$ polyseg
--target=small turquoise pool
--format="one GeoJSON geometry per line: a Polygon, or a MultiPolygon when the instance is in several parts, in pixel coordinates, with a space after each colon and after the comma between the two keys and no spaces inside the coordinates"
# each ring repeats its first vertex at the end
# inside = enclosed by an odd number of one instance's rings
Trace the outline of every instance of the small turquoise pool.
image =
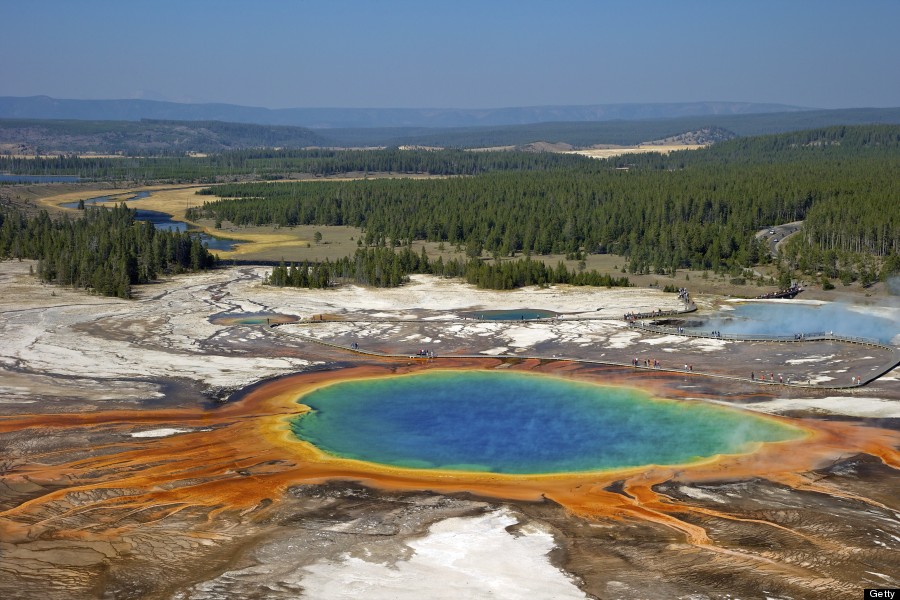
{"type": "Polygon", "coordinates": [[[291,422],[295,436],[334,456],[399,467],[522,474],[536,474],[598,471],[642,466],[691,463],[720,454],[751,452],[758,443],[792,440],[805,434],[800,430],[771,419],[709,404],[658,399],[633,388],[611,387],[547,376],[509,372],[459,371],[432,371],[420,374],[340,382],[313,391],[297,400],[312,410],[291,422]]]}
{"type": "Polygon", "coordinates": [[[265,312],[257,312],[253,313],[224,313],[215,315],[209,318],[209,321],[214,324],[227,325],[267,325],[289,323],[297,322],[298,318],[294,316],[277,313],[265,312]]]}

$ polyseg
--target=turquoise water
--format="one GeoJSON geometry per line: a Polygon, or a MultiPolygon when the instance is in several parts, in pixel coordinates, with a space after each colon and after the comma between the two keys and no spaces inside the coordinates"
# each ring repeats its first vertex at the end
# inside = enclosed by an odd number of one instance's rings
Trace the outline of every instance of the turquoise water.
{"type": "Polygon", "coordinates": [[[529,320],[550,318],[554,317],[558,314],[550,310],[533,309],[511,309],[507,310],[495,310],[475,311],[465,314],[466,317],[489,321],[529,320]]]}
{"type": "Polygon", "coordinates": [[[262,312],[254,312],[250,313],[223,313],[215,315],[209,318],[210,322],[216,324],[247,325],[263,325],[275,323],[285,323],[298,321],[296,317],[278,313],[262,312]]]}
{"type": "Polygon", "coordinates": [[[803,436],[799,430],[749,414],[709,405],[655,399],[638,390],[603,386],[546,376],[506,372],[440,371],[407,376],[340,382],[311,392],[297,400],[314,410],[293,420],[292,428],[296,436],[335,456],[401,467],[493,472],[515,474],[595,471],[654,464],[682,464],[721,454],[751,451],[756,443],[788,440],[803,436]]]}

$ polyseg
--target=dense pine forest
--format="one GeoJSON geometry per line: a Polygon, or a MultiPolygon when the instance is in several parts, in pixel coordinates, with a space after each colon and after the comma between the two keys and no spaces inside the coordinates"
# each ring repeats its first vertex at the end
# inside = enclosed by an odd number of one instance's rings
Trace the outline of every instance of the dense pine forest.
{"type": "Polygon", "coordinates": [[[204,270],[215,266],[216,260],[201,243],[198,237],[192,234],[156,230],[151,223],[134,221],[135,212],[124,205],[112,208],[90,208],[78,219],[63,218],[53,221],[45,210],[32,219],[14,210],[0,211],[0,258],[26,258],[38,260],[37,274],[43,281],[91,290],[97,294],[130,298],[132,284],[151,282],[160,274],[204,270]]]}
{"type": "Polygon", "coordinates": [[[502,170],[526,171],[562,168],[579,168],[586,171],[598,170],[602,167],[591,159],[576,155],[524,152],[473,152],[458,150],[399,150],[394,148],[379,150],[239,150],[206,156],[186,156],[182,153],[148,157],[80,157],[73,155],[34,158],[0,157],[0,172],[27,175],[58,175],[77,176],[87,180],[120,181],[214,182],[247,179],[262,179],[277,180],[292,176],[327,176],[351,173],[385,173],[451,175],[469,175],[502,170]]]}
{"type": "Polygon", "coordinates": [[[384,246],[358,249],[355,254],[335,261],[286,265],[282,263],[265,276],[264,283],[268,285],[313,288],[324,288],[335,283],[353,283],[377,287],[395,287],[409,281],[409,274],[431,274],[447,277],[462,277],[469,283],[481,288],[505,290],[534,285],[564,284],[615,287],[627,287],[631,285],[627,277],[615,277],[595,271],[571,271],[561,262],[553,269],[540,261],[527,258],[491,264],[474,257],[466,261],[454,259],[445,261],[440,257],[434,261],[430,260],[424,249],[417,255],[408,245],[399,250],[384,246]]]}
{"type": "Polygon", "coordinates": [[[210,217],[241,225],[350,225],[363,228],[365,246],[398,246],[413,240],[442,241],[464,247],[471,258],[483,255],[614,253],[628,256],[630,273],[671,273],[680,268],[737,270],[770,260],[768,250],[753,234],[773,224],[809,219],[804,234],[811,248],[867,254],[883,258],[900,253],[900,126],[845,127],[730,141],[697,151],[622,157],[608,161],[578,162],[540,171],[492,171],[469,177],[432,180],[388,180],[347,182],[251,183],[219,186],[199,192],[228,197],[193,210],[192,218],[210,217]]]}
{"type": "MultiPolygon", "coordinates": [[[[209,180],[337,175],[347,173],[425,173],[444,177],[425,179],[375,179],[352,181],[261,181],[216,185],[198,193],[225,197],[189,211],[190,220],[208,218],[241,226],[347,225],[362,228],[357,254],[332,262],[274,270],[269,283],[314,287],[347,280],[374,286],[400,285],[412,272],[464,277],[478,286],[500,288],[549,283],[628,285],[627,279],[546,267],[529,256],[560,254],[579,258],[592,253],[621,254],[628,260],[623,272],[669,274],[687,268],[743,275],[747,268],[774,260],[767,245],[754,234],[775,224],[804,220],[801,231],[782,246],[779,259],[782,280],[793,274],[867,284],[900,270],[900,125],[829,128],[725,141],[701,150],[623,156],[605,160],[550,153],[401,150],[241,150],[203,157],[0,159],[0,168],[35,173],[74,174],[96,178],[209,180]],[[410,254],[410,245],[418,240],[448,243],[467,253],[467,260],[442,262],[410,254]],[[484,257],[518,259],[485,262],[484,257]]],[[[119,208],[109,211],[89,211],[82,220],[53,222],[45,215],[30,220],[13,211],[3,215],[0,256],[41,258],[39,274],[45,280],[94,289],[99,293],[127,296],[131,284],[150,280],[159,272],[207,268],[213,260],[194,236],[155,232],[150,225],[136,224],[130,210],[119,208]]]]}

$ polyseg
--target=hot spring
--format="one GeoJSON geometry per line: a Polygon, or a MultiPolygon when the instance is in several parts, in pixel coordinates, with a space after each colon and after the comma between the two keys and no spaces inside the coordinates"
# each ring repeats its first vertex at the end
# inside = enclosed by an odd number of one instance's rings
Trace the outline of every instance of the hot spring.
{"type": "Polygon", "coordinates": [[[606,386],[549,376],[511,372],[461,371],[431,371],[419,374],[344,381],[318,388],[300,397],[297,402],[311,409],[291,422],[294,436],[333,456],[404,468],[527,474],[570,473],[693,463],[722,454],[750,453],[762,443],[786,441],[803,437],[804,431],[769,418],[709,404],[659,399],[634,388],[606,386]]]}
{"type": "Polygon", "coordinates": [[[265,312],[250,312],[246,313],[224,313],[215,315],[209,318],[209,321],[214,324],[225,325],[266,325],[290,323],[297,322],[298,318],[294,316],[277,313],[265,312]]]}
{"type": "Polygon", "coordinates": [[[869,338],[887,344],[900,342],[900,309],[884,306],[860,306],[838,303],[811,304],[797,301],[786,300],[759,302],[740,302],[706,318],[695,330],[702,331],[718,331],[729,334],[791,336],[796,334],[829,333],[846,336],[869,338]]]}

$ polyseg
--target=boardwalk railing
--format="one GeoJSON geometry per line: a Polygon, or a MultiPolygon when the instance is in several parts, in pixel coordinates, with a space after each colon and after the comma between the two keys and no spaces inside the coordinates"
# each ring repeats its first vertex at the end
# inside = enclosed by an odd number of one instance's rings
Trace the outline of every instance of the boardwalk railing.
{"type": "Polygon", "coordinates": [[[736,341],[754,341],[791,343],[817,341],[834,341],[858,344],[890,350],[895,350],[894,347],[871,338],[839,335],[828,332],[805,333],[786,336],[759,334],[740,334],[718,333],[714,335],[710,332],[702,332],[692,331],[671,327],[665,327],[639,322],[631,322],[629,326],[646,331],[660,334],[677,335],[687,337],[721,339],[736,341]]]}
{"type": "MultiPolygon", "coordinates": [[[[430,361],[445,359],[513,359],[562,360],[580,363],[629,367],[639,370],[665,371],[674,373],[683,371],[677,368],[644,367],[613,360],[599,360],[555,355],[551,357],[544,356],[509,354],[488,355],[482,354],[452,354],[445,356],[425,356],[409,353],[394,353],[345,345],[298,333],[289,334],[289,336],[342,351],[380,358],[425,360],[430,361]]],[[[842,390],[861,387],[877,379],[900,365],[900,350],[883,346],[891,350],[894,354],[890,362],[857,383],[849,384],[805,383],[799,380],[775,381],[768,381],[763,378],[750,379],[728,374],[690,370],[690,374],[728,380],[748,382],[763,385],[774,385],[805,388],[842,390]]],[[[279,330],[281,325],[303,325],[303,322],[279,324],[279,330]]],[[[269,326],[274,330],[276,324],[269,326]]]]}
{"type": "Polygon", "coordinates": [[[638,320],[659,318],[675,316],[690,313],[697,311],[696,305],[692,302],[686,302],[684,308],[679,310],[673,310],[661,311],[661,310],[642,313],[626,313],[624,316],[625,320],[631,323],[638,320]]]}

